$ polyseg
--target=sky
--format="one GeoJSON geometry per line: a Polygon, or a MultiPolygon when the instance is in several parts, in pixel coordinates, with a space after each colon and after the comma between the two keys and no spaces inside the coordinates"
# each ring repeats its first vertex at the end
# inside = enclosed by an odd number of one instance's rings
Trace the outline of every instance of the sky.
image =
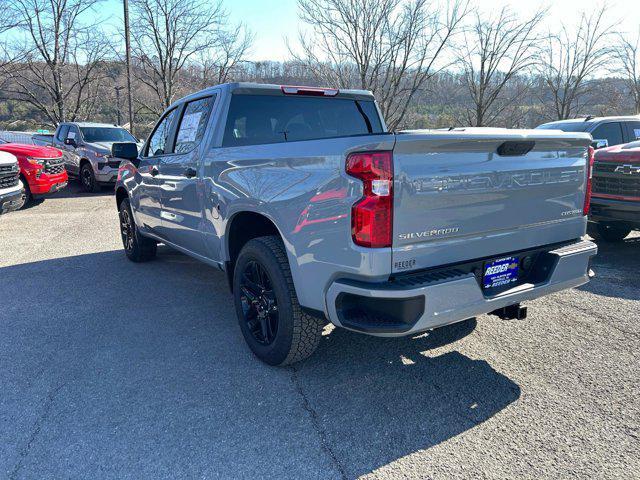
{"type": "MultiPolygon", "coordinates": [[[[225,7],[229,13],[231,22],[243,22],[254,32],[256,40],[248,56],[248,60],[284,60],[289,58],[285,38],[289,38],[295,43],[298,32],[302,26],[298,19],[297,4],[296,0],[224,0],[225,7]]],[[[557,31],[562,21],[569,22],[578,16],[582,10],[592,11],[602,6],[602,0],[471,0],[474,5],[483,10],[494,11],[507,4],[515,11],[526,15],[543,6],[548,6],[549,12],[544,24],[552,31],[557,31]]],[[[607,21],[618,26],[619,30],[637,33],[640,26],[640,0],[608,0],[610,14],[607,21]]],[[[104,16],[106,22],[116,25],[122,21],[122,0],[108,0],[100,9],[100,14],[104,16]]]]}

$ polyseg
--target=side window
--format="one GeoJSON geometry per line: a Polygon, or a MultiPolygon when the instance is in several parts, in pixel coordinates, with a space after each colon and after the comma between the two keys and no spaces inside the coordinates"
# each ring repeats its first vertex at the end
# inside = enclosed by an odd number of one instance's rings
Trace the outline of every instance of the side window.
{"type": "Polygon", "coordinates": [[[67,133],[66,138],[75,140],[77,143],[80,139],[80,137],[78,128],[74,126],[70,126],[67,133]]]}
{"type": "Polygon", "coordinates": [[[57,133],[56,138],[58,141],[62,142],[67,138],[67,134],[69,130],[69,126],[68,125],[64,125],[62,126],[61,126],[57,133]]]}
{"type": "Polygon", "coordinates": [[[211,96],[193,101],[187,103],[177,131],[176,142],[174,152],[180,154],[187,153],[194,149],[202,139],[204,135],[211,110],[215,100],[215,96],[211,96]]]}
{"type": "Polygon", "coordinates": [[[159,123],[150,138],[147,151],[144,156],[156,156],[173,152],[169,151],[169,137],[174,119],[176,114],[176,108],[167,113],[165,116],[159,123]]]}
{"type": "Polygon", "coordinates": [[[621,123],[617,122],[610,122],[598,126],[591,134],[594,140],[595,141],[605,139],[608,141],[608,145],[611,146],[618,145],[624,143],[621,123]]]}
{"type": "Polygon", "coordinates": [[[629,135],[629,141],[631,142],[635,141],[640,140],[640,121],[630,121],[632,122],[627,122],[627,124],[629,135]]]}

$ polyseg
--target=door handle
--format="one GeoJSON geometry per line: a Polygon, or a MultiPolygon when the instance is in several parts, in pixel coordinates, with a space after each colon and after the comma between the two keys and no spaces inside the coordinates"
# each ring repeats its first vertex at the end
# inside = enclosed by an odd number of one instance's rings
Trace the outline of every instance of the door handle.
{"type": "Polygon", "coordinates": [[[155,165],[151,167],[150,172],[151,176],[154,177],[158,175],[159,174],[159,170],[158,169],[155,165]]]}
{"type": "Polygon", "coordinates": [[[188,167],[184,170],[183,174],[188,178],[192,178],[196,176],[197,175],[197,171],[193,168],[192,167],[188,167]]]}

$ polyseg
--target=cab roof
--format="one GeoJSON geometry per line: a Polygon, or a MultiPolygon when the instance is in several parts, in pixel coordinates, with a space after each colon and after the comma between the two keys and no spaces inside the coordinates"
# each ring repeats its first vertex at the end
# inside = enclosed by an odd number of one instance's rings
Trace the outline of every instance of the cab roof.
{"type": "Polygon", "coordinates": [[[222,91],[231,94],[284,95],[303,95],[307,94],[327,98],[344,98],[374,100],[372,91],[353,89],[340,89],[327,87],[307,86],[297,86],[270,84],[265,84],[250,82],[233,82],[212,86],[189,95],[182,98],[173,103],[169,108],[191,100],[196,99],[210,93],[214,93],[222,91]],[[298,93],[286,93],[287,89],[298,89],[298,93]],[[326,91],[332,94],[318,95],[319,91],[326,91]]]}

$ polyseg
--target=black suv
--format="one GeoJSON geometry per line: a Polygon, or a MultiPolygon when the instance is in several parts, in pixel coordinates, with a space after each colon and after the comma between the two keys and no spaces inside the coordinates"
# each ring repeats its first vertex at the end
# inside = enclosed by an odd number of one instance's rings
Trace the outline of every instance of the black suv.
{"type": "Polygon", "coordinates": [[[590,117],[568,120],[564,120],[546,123],[537,127],[537,129],[546,129],[559,130],[567,132],[586,132],[591,134],[593,138],[593,146],[596,150],[605,147],[629,143],[640,139],[640,116],[604,117],[590,117]]]}

